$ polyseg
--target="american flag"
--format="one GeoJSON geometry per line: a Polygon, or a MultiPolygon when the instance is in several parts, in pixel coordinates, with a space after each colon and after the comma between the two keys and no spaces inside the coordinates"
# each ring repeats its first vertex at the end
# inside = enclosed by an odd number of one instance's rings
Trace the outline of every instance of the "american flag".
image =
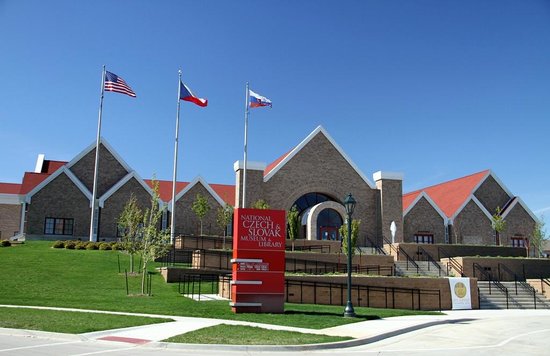
{"type": "Polygon", "coordinates": [[[109,91],[120,93],[128,95],[132,97],[136,97],[135,93],[122,78],[113,73],[106,71],[105,77],[104,90],[109,91]]]}

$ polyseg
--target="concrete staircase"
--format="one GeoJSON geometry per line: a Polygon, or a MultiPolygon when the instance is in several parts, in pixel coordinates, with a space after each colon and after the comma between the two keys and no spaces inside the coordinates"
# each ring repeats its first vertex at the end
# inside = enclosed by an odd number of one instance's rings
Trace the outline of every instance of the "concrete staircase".
{"type": "Polygon", "coordinates": [[[403,261],[394,261],[395,268],[395,272],[397,276],[413,276],[436,277],[447,277],[446,270],[445,266],[438,262],[437,263],[441,269],[438,269],[432,262],[426,261],[415,261],[418,267],[418,270],[411,262],[403,261]]]}
{"type": "Polygon", "coordinates": [[[537,292],[525,282],[517,282],[517,295],[516,292],[516,286],[515,282],[499,282],[508,292],[508,301],[507,303],[506,293],[496,286],[493,282],[483,281],[478,281],[478,285],[480,305],[480,309],[550,309],[550,301],[541,294],[537,292]]]}

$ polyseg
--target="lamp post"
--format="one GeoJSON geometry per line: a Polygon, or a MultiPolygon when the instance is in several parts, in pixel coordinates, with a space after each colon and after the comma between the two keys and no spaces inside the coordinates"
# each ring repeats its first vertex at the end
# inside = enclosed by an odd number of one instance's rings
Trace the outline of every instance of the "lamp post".
{"type": "Polygon", "coordinates": [[[347,240],[347,295],[347,302],[346,307],[344,311],[344,317],[356,317],[352,303],[351,298],[351,280],[352,258],[351,252],[352,250],[351,246],[352,222],[352,215],[356,206],[356,202],[351,193],[344,199],[344,204],[347,215],[347,223],[348,227],[347,240]]]}

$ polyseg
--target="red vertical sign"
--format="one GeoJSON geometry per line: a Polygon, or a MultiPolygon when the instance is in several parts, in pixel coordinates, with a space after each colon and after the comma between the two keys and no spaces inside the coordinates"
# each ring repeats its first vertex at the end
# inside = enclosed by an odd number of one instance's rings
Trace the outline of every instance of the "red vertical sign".
{"type": "Polygon", "coordinates": [[[232,280],[231,284],[232,292],[232,300],[231,305],[233,312],[239,313],[246,312],[255,312],[280,313],[284,312],[284,287],[286,224],[285,210],[265,210],[236,208],[234,214],[233,255],[232,280]]]}

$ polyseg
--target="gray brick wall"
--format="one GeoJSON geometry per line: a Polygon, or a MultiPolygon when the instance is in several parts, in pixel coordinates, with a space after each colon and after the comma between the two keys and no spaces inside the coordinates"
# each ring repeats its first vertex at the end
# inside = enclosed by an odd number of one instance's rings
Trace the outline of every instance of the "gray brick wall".
{"type": "Polygon", "coordinates": [[[444,220],[427,200],[423,196],[408,213],[405,217],[404,220],[405,229],[404,242],[414,242],[414,235],[421,231],[428,231],[434,235],[434,243],[445,243],[445,229],[444,220]]]}
{"type": "Polygon", "coordinates": [[[251,201],[256,198],[255,194],[267,201],[272,209],[288,210],[298,198],[307,193],[316,192],[330,196],[341,203],[350,191],[358,203],[353,218],[361,220],[359,246],[365,246],[365,236],[376,237],[379,226],[377,213],[378,209],[377,202],[378,190],[370,188],[323,134],[319,133],[276,173],[268,182],[264,183],[262,188],[255,188],[257,193],[248,192],[250,173],[247,177],[247,196],[250,194],[251,201]]]}
{"type": "Polygon", "coordinates": [[[44,226],[46,217],[61,218],[70,218],[74,219],[73,237],[76,238],[88,239],[91,214],[90,206],[90,202],[86,197],[68,177],[66,174],[62,173],[34,195],[31,202],[28,207],[27,222],[25,230],[26,234],[31,235],[44,236],[44,226]]]}
{"type": "Polygon", "coordinates": [[[490,213],[495,214],[497,206],[501,208],[508,202],[511,197],[504,191],[493,177],[489,176],[481,185],[474,194],[475,196],[490,213]]]}
{"type": "Polygon", "coordinates": [[[14,233],[19,231],[20,226],[21,208],[21,204],[14,205],[12,204],[0,204],[0,239],[4,240],[8,239],[14,235],[14,233]]]}
{"type": "Polygon", "coordinates": [[[138,204],[143,210],[150,208],[150,202],[151,196],[139,182],[134,178],[132,178],[124,185],[117,190],[110,198],[106,200],[104,206],[100,211],[100,226],[98,239],[106,238],[111,239],[116,237],[117,222],[125,206],[132,194],[136,197],[138,204]]]}
{"type": "Polygon", "coordinates": [[[391,222],[394,220],[397,228],[395,237],[395,241],[398,242],[403,241],[404,237],[403,220],[402,193],[402,180],[381,179],[375,183],[380,192],[380,218],[381,234],[386,241],[391,241],[392,239],[390,228],[391,222]]]}
{"type": "Polygon", "coordinates": [[[453,225],[453,242],[464,244],[474,244],[495,245],[494,232],[491,226],[491,221],[483,212],[475,202],[470,201],[454,220],[453,225]]]}
{"type": "Polygon", "coordinates": [[[206,197],[211,208],[203,219],[203,235],[223,235],[223,231],[218,226],[216,222],[217,212],[218,208],[222,206],[217,202],[203,185],[199,182],[193,187],[183,196],[176,202],[176,216],[175,231],[176,235],[200,235],[200,221],[191,208],[193,203],[195,200],[198,193],[206,197]]]}
{"type": "Polygon", "coordinates": [[[530,238],[534,230],[535,226],[535,222],[529,214],[525,210],[520,204],[516,204],[513,208],[507,215],[505,219],[506,225],[505,230],[500,234],[501,240],[501,244],[507,246],[511,246],[512,244],[511,237],[516,236],[522,236],[526,238],[530,238]]]}
{"type": "MultiPolygon", "coordinates": [[[[100,148],[99,168],[98,179],[98,192],[97,197],[100,197],[125,176],[129,173],[124,168],[106,148],[101,143],[100,148]]],[[[70,168],[70,169],[76,176],[86,187],[91,193],[93,189],[93,182],[95,159],[95,149],[93,149],[70,168]]]]}

